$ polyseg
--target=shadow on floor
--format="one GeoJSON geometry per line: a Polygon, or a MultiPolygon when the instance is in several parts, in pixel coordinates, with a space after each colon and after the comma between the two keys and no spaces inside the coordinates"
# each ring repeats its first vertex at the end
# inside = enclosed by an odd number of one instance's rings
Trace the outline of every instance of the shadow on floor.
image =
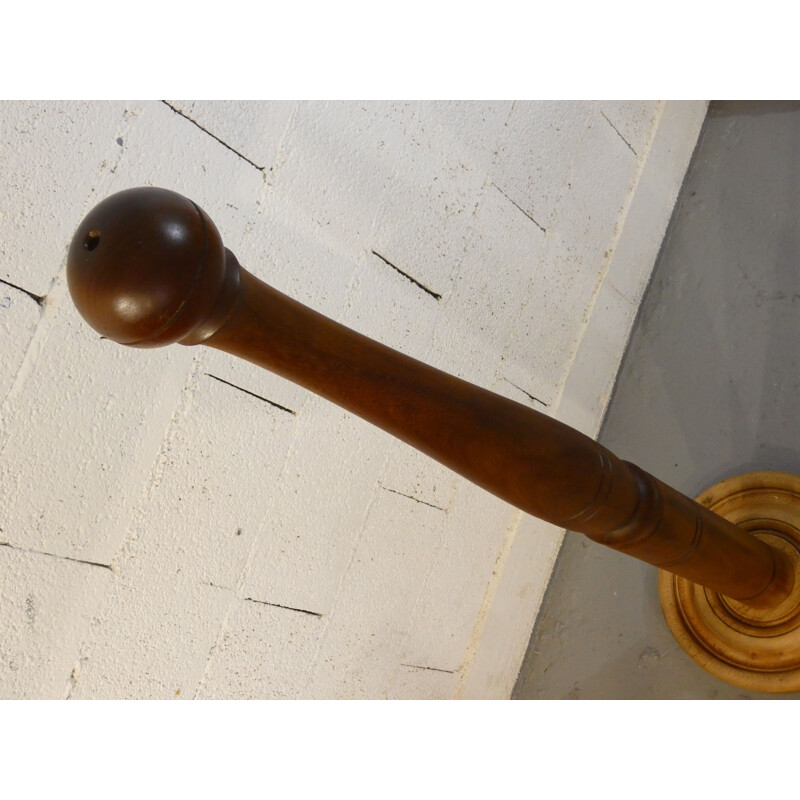
{"type": "MultiPolygon", "coordinates": [[[[728,102],[712,103],[624,359],[599,439],[608,449],[692,497],[725,477],[752,471],[771,470],[800,473],[800,240],[800,102],[728,102]]],[[[715,679],[693,663],[677,645],[663,620],[657,596],[655,569],[569,533],[559,555],[513,697],[517,699],[661,699],[767,698],[772,696],[738,689],[715,679]]]]}

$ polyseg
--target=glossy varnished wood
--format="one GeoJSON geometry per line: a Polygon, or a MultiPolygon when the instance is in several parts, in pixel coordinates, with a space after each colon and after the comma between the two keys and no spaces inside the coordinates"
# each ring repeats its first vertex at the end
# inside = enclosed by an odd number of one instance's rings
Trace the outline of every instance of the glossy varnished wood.
{"type": "Polygon", "coordinates": [[[122,344],[145,347],[174,343],[207,345],[258,364],[323,396],[394,435],[520,509],[671,572],[755,608],[775,607],[792,594],[795,570],[785,552],[752,535],[617,457],[588,437],[539,412],[433,368],[340,325],[271,288],[241,267],[222,241],[210,218],[192,202],[167,190],[147,188],[124,191],[103,201],[79,225],[68,255],[68,284],[78,310],[96,330],[122,344]]]}

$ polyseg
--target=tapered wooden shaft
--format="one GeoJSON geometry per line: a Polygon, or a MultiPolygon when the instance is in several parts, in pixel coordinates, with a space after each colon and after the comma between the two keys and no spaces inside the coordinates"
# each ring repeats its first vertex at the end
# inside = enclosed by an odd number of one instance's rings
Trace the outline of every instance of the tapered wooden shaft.
{"type": "Polygon", "coordinates": [[[326,318],[263,283],[240,266],[232,253],[224,249],[213,222],[196,205],[167,190],[139,189],[116,194],[96,207],[78,227],[68,258],[68,283],[77,307],[90,324],[107,337],[132,346],[152,346],[169,343],[204,344],[248,360],[304,386],[387,431],[518,508],[755,607],[775,606],[789,595],[794,583],[794,571],[785,555],[616,456],[586,436],[545,415],[417,361],[326,318]]]}

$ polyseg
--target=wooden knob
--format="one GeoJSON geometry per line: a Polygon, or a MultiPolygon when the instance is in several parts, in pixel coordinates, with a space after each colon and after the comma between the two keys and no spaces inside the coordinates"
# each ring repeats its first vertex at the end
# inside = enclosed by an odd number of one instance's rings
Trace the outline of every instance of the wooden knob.
{"type": "Polygon", "coordinates": [[[193,344],[203,340],[217,330],[229,311],[238,281],[238,264],[223,246],[219,232],[209,216],[192,201],[172,191],[152,186],[121,191],[107,198],[90,211],[77,228],[68,252],[67,277],[69,291],[80,314],[100,334],[119,343],[139,347],[154,347],[176,342],[193,344]]]}

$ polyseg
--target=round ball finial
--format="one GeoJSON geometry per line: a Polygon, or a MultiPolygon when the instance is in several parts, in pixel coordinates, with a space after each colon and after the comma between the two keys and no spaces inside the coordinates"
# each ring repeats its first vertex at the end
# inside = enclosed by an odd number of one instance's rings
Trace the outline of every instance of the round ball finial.
{"type": "Polygon", "coordinates": [[[139,347],[154,347],[180,341],[190,345],[210,335],[209,319],[219,315],[219,302],[224,289],[230,289],[232,277],[220,235],[211,219],[195,203],[172,191],[153,187],[142,187],[119,192],[105,199],[89,212],[79,225],[70,246],[67,261],[67,280],[72,299],[83,318],[102,335],[119,343],[139,347]]]}

